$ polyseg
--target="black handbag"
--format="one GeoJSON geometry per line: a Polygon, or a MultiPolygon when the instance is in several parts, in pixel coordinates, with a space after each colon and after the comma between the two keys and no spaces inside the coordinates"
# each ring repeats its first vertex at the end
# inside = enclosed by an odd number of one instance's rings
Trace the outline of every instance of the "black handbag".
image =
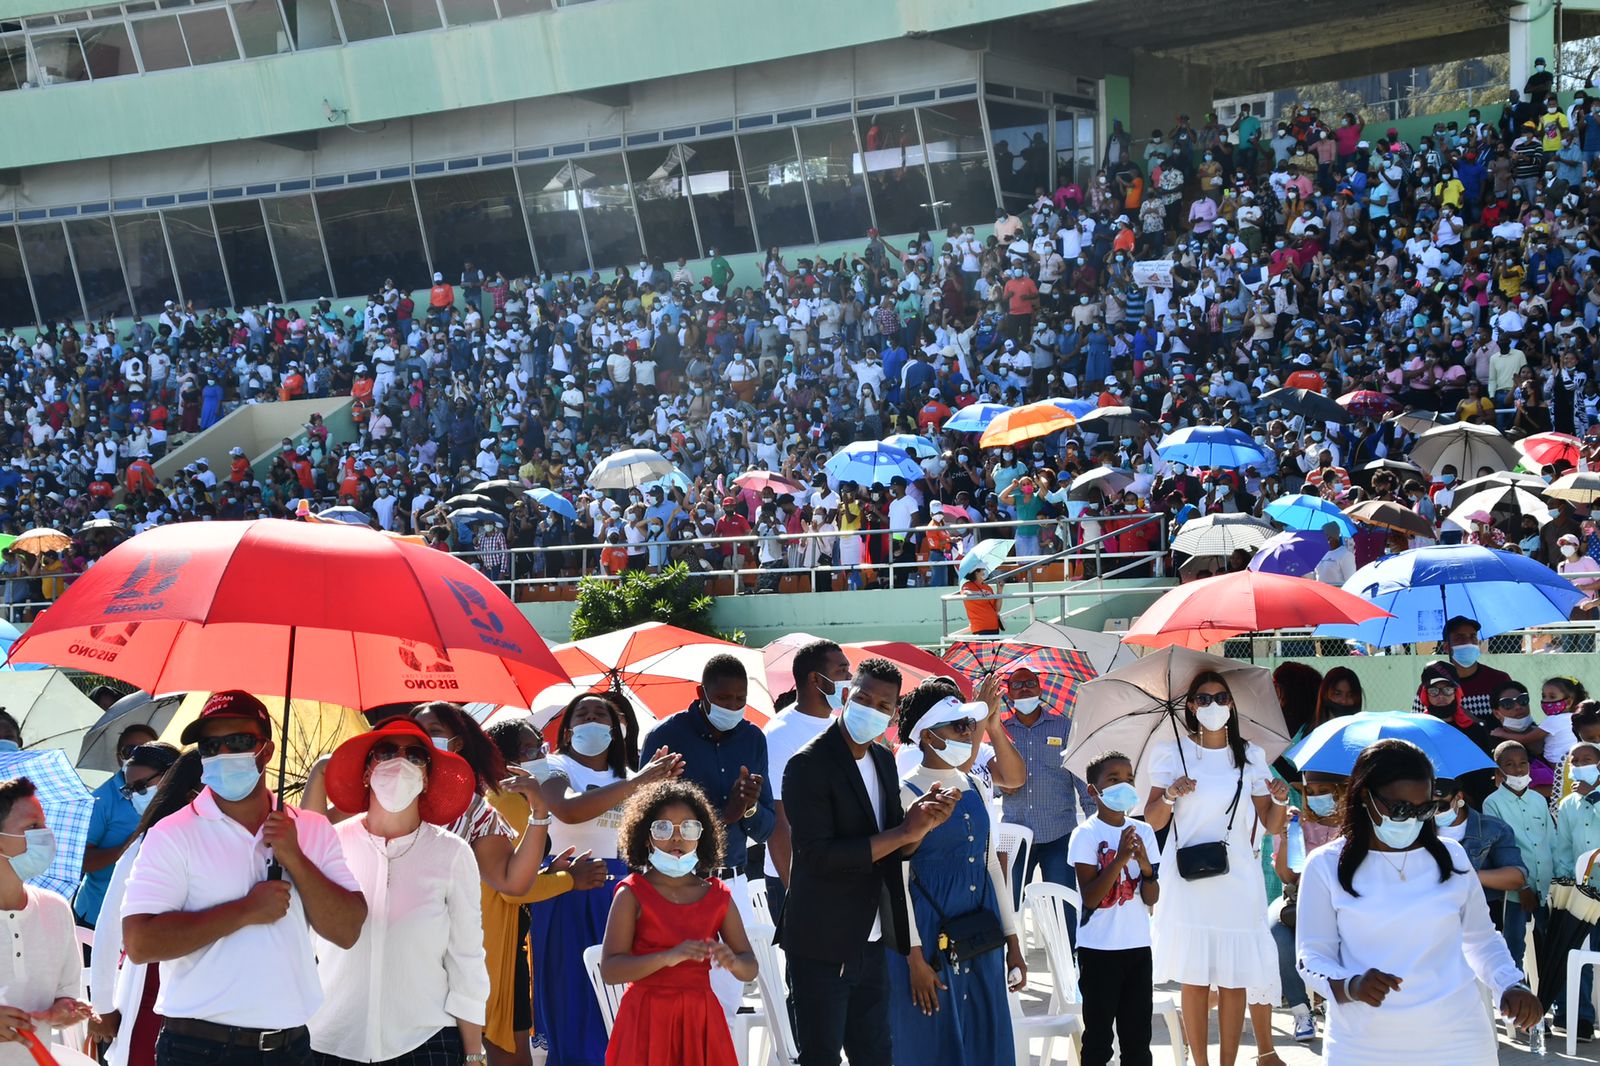
{"type": "MultiPolygon", "coordinates": [[[[1229,858],[1227,836],[1231,836],[1231,831],[1242,794],[1244,771],[1241,765],[1235,794],[1229,808],[1229,816],[1226,835],[1223,840],[1177,847],[1174,853],[1179,875],[1186,880],[1199,880],[1226,875],[1229,871],[1229,858]]],[[[1173,832],[1176,833],[1174,809],[1173,832]]]]}

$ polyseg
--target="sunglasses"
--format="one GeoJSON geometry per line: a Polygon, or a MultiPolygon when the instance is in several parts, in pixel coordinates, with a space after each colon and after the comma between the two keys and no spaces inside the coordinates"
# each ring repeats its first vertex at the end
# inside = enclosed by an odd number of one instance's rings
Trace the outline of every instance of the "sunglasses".
{"type": "Polygon", "coordinates": [[[266,739],[253,733],[234,733],[220,736],[203,737],[198,740],[197,747],[202,758],[210,758],[224,752],[235,754],[256,751],[266,739]]]}
{"type": "Polygon", "coordinates": [[[1415,804],[1400,800],[1385,800],[1373,793],[1370,797],[1379,812],[1393,818],[1402,820],[1415,819],[1432,820],[1443,810],[1448,809],[1452,803],[1452,799],[1432,800],[1423,804],[1415,804]]]}
{"type": "Polygon", "coordinates": [[[671,839],[676,829],[684,841],[692,843],[699,840],[703,832],[703,824],[697,820],[688,819],[678,825],[664,818],[650,823],[650,836],[657,841],[667,841],[671,839]]]}
{"type": "Polygon", "coordinates": [[[950,730],[956,737],[965,737],[970,736],[976,731],[978,723],[970,719],[963,719],[948,723],[937,728],[950,730]]]}
{"type": "Polygon", "coordinates": [[[1456,683],[1446,679],[1441,679],[1430,681],[1427,686],[1428,691],[1453,691],[1458,687],[1456,683]]]}
{"type": "Polygon", "coordinates": [[[386,741],[375,744],[370,751],[368,757],[368,764],[388,762],[396,758],[401,758],[426,770],[431,764],[431,758],[427,749],[414,745],[401,745],[386,741]]]}
{"type": "Polygon", "coordinates": [[[1233,702],[1231,694],[1225,692],[1216,694],[1206,693],[1199,693],[1194,698],[1194,702],[1197,707],[1206,707],[1216,704],[1222,706],[1231,706],[1233,702]]]}
{"type": "Polygon", "coordinates": [[[122,762],[129,760],[140,745],[136,744],[130,744],[118,749],[118,760],[122,762]]]}
{"type": "Polygon", "coordinates": [[[1510,710],[1519,706],[1524,707],[1530,707],[1530,696],[1525,693],[1518,696],[1514,696],[1502,697],[1496,701],[1496,706],[1503,710],[1510,710]]]}
{"type": "Polygon", "coordinates": [[[152,778],[136,784],[123,785],[119,790],[120,794],[126,799],[130,799],[136,795],[142,795],[146,792],[157,787],[160,778],[152,778]]]}

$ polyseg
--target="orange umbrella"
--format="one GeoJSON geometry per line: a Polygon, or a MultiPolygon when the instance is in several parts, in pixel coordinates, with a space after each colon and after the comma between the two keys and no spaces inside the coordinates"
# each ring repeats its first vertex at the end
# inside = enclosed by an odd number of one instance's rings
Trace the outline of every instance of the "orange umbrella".
{"type": "Polygon", "coordinates": [[[995,417],[984,431],[980,439],[980,447],[987,448],[1012,446],[1074,426],[1077,421],[1075,417],[1052,402],[1047,400],[1014,408],[995,417]]]}
{"type": "Polygon", "coordinates": [[[1326,623],[1355,623],[1385,616],[1389,613],[1360,597],[1334,586],[1304,578],[1247,570],[1186,583],[1168,591],[1139,618],[1122,638],[1125,643],[1157,648],[1174,645],[1199,650],[1229,638],[1253,632],[1314,626],[1326,623]]]}

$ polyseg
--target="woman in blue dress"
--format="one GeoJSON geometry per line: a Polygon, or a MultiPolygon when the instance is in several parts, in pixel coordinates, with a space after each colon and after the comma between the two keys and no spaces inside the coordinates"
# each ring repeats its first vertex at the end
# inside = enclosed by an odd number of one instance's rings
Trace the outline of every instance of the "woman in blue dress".
{"type": "Polygon", "coordinates": [[[907,891],[911,946],[909,957],[888,949],[891,1030],[896,1061],[928,1066],[984,1066],[1015,1061],[1008,986],[1019,990],[1026,981],[1026,967],[1016,930],[1010,892],[1006,889],[991,830],[989,788],[969,774],[989,709],[982,703],[963,703],[935,678],[909,695],[902,708],[899,732],[905,743],[921,751],[921,762],[902,779],[902,801],[909,804],[935,784],[961,793],[951,817],[927,835],[907,865],[907,891]],[[958,964],[950,962],[937,947],[943,924],[979,909],[989,912],[1004,935],[1005,945],[958,964]]]}

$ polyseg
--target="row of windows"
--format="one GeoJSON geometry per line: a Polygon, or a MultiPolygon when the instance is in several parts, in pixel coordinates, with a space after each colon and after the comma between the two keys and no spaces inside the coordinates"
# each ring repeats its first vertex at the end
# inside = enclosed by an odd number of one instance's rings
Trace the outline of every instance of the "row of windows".
{"type": "Polygon", "coordinates": [[[970,100],[614,153],[260,199],[245,199],[0,229],[0,305],[9,324],[22,325],[20,309],[34,307],[36,321],[153,313],[174,296],[204,308],[373,292],[388,278],[405,287],[420,287],[435,268],[453,278],[465,261],[511,273],[602,270],[656,256],[663,261],[856,239],[874,226],[886,233],[903,233],[992,220],[997,193],[1017,209],[1055,181],[1085,180],[1094,164],[1094,119],[1075,112],[970,100]]]}
{"type": "Polygon", "coordinates": [[[0,91],[119,77],[331,46],[541,12],[587,0],[229,0],[209,3],[193,0],[147,0],[29,18],[20,23],[0,23],[0,91]]]}

